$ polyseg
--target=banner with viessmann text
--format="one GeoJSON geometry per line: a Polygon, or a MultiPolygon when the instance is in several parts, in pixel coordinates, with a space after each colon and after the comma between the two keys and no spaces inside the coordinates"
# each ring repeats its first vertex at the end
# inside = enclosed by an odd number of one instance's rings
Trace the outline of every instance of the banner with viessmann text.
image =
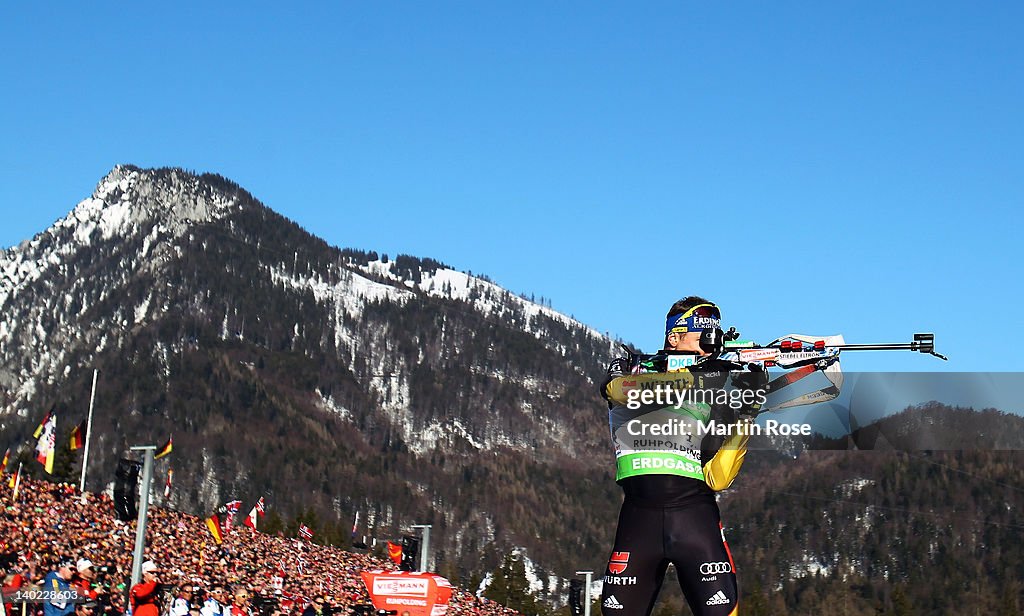
{"type": "Polygon", "coordinates": [[[451,596],[451,585],[446,578],[430,573],[419,573],[392,571],[363,571],[361,575],[374,607],[379,610],[395,611],[398,616],[445,616],[451,596]]]}

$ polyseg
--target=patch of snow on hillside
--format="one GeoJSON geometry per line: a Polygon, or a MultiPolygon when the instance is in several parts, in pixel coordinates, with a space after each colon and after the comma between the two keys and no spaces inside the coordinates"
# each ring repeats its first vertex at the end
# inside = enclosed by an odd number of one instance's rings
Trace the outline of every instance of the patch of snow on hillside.
{"type": "Polygon", "coordinates": [[[461,422],[457,418],[444,422],[434,422],[424,428],[417,434],[411,434],[407,440],[408,448],[417,455],[422,455],[432,450],[439,445],[448,444],[452,442],[453,437],[460,437],[468,442],[473,447],[478,450],[487,449],[486,443],[476,440],[461,422]]]}
{"type": "Polygon", "coordinates": [[[138,324],[142,322],[148,312],[149,306],[154,293],[150,293],[142,303],[134,309],[134,323],[138,324]]]}
{"type": "Polygon", "coordinates": [[[836,487],[837,491],[847,498],[851,497],[855,494],[860,492],[867,487],[874,485],[876,482],[873,480],[862,478],[847,480],[836,487]]]}
{"type": "MultiPolygon", "coordinates": [[[[465,273],[446,268],[440,268],[431,273],[424,272],[417,286],[419,290],[432,296],[471,302],[477,309],[486,314],[501,313],[505,307],[505,302],[492,299],[507,300],[522,312],[526,318],[525,330],[539,336],[542,332],[534,331],[529,321],[542,314],[572,328],[582,327],[592,337],[603,339],[603,334],[553,309],[528,300],[514,294],[494,283],[465,273]]],[[[399,279],[392,269],[394,262],[384,263],[378,260],[361,267],[364,271],[395,280],[399,279]]]]}
{"type": "Polygon", "coordinates": [[[323,410],[329,413],[336,415],[345,420],[352,421],[354,416],[352,411],[334,401],[332,397],[323,395],[318,387],[315,391],[317,398],[317,405],[323,410]]]}
{"type": "Polygon", "coordinates": [[[385,299],[401,303],[413,297],[414,293],[369,279],[349,270],[343,272],[341,282],[334,285],[328,283],[317,277],[295,276],[281,267],[268,267],[272,281],[276,284],[299,290],[310,290],[318,302],[330,303],[342,308],[353,318],[360,317],[366,303],[385,299]]]}
{"type": "Polygon", "coordinates": [[[804,553],[800,562],[791,564],[789,570],[789,579],[796,579],[810,576],[829,576],[832,571],[832,566],[813,557],[809,553],[804,553]]]}

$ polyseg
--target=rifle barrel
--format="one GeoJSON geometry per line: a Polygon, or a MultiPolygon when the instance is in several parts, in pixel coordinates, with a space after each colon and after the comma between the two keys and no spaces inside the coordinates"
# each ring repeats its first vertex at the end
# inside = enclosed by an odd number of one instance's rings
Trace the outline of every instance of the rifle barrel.
{"type": "MultiPolygon", "coordinates": [[[[934,351],[934,334],[928,333],[918,333],[913,336],[915,341],[907,343],[852,344],[826,345],[826,348],[833,348],[842,351],[871,351],[894,350],[907,350],[930,354],[947,361],[948,358],[934,351]]],[[[759,349],[780,349],[783,355],[790,349],[782,350],[781,343],[764,346],[725,347],[725,352],[759,349]]],[[[792,351],[801,351],[814,350],[813,344],[799,348],[792,351]]]]}

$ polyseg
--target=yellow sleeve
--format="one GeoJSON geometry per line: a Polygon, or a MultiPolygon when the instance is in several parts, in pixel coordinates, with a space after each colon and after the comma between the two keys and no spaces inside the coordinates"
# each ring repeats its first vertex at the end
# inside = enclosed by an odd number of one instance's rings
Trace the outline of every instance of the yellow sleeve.
{"type": "MultiPolygon", "coordinates": [[[[710,488],[715,491],[720,491],[729,487],[740,471],[746,454],[749,435],[747,429],[741,429],[735,434],[730,435],[708,463],[703,466],[705,481],[710,488]]],[[[737,425],[745,426],[745,422],[737,425]]]]}
{"type": "Polygon", "coordinates": [[[693,374],[687,371],[678,371],[670,373],[655,373],[633,374],[619,376],[612,379],[605,385],[604,394],[606,399],[616,404],[625,405],[630,403],[647,405],[652,404],[650,400],[645,401],[641,394],[646,390],[652,390],[661,389],[666,391],[688,389],[693,388],[695,379],[693,374]]]}

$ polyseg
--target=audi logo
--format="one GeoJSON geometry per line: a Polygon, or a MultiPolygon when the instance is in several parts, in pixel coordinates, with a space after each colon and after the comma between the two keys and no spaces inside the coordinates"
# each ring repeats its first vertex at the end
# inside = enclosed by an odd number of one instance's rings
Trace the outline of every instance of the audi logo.
{"type": "Polygon", "coordinates": [[[732,565],[728,562],[707,562],[700,565],[700,574],[705,575],[732,573],[732,565]]]}

